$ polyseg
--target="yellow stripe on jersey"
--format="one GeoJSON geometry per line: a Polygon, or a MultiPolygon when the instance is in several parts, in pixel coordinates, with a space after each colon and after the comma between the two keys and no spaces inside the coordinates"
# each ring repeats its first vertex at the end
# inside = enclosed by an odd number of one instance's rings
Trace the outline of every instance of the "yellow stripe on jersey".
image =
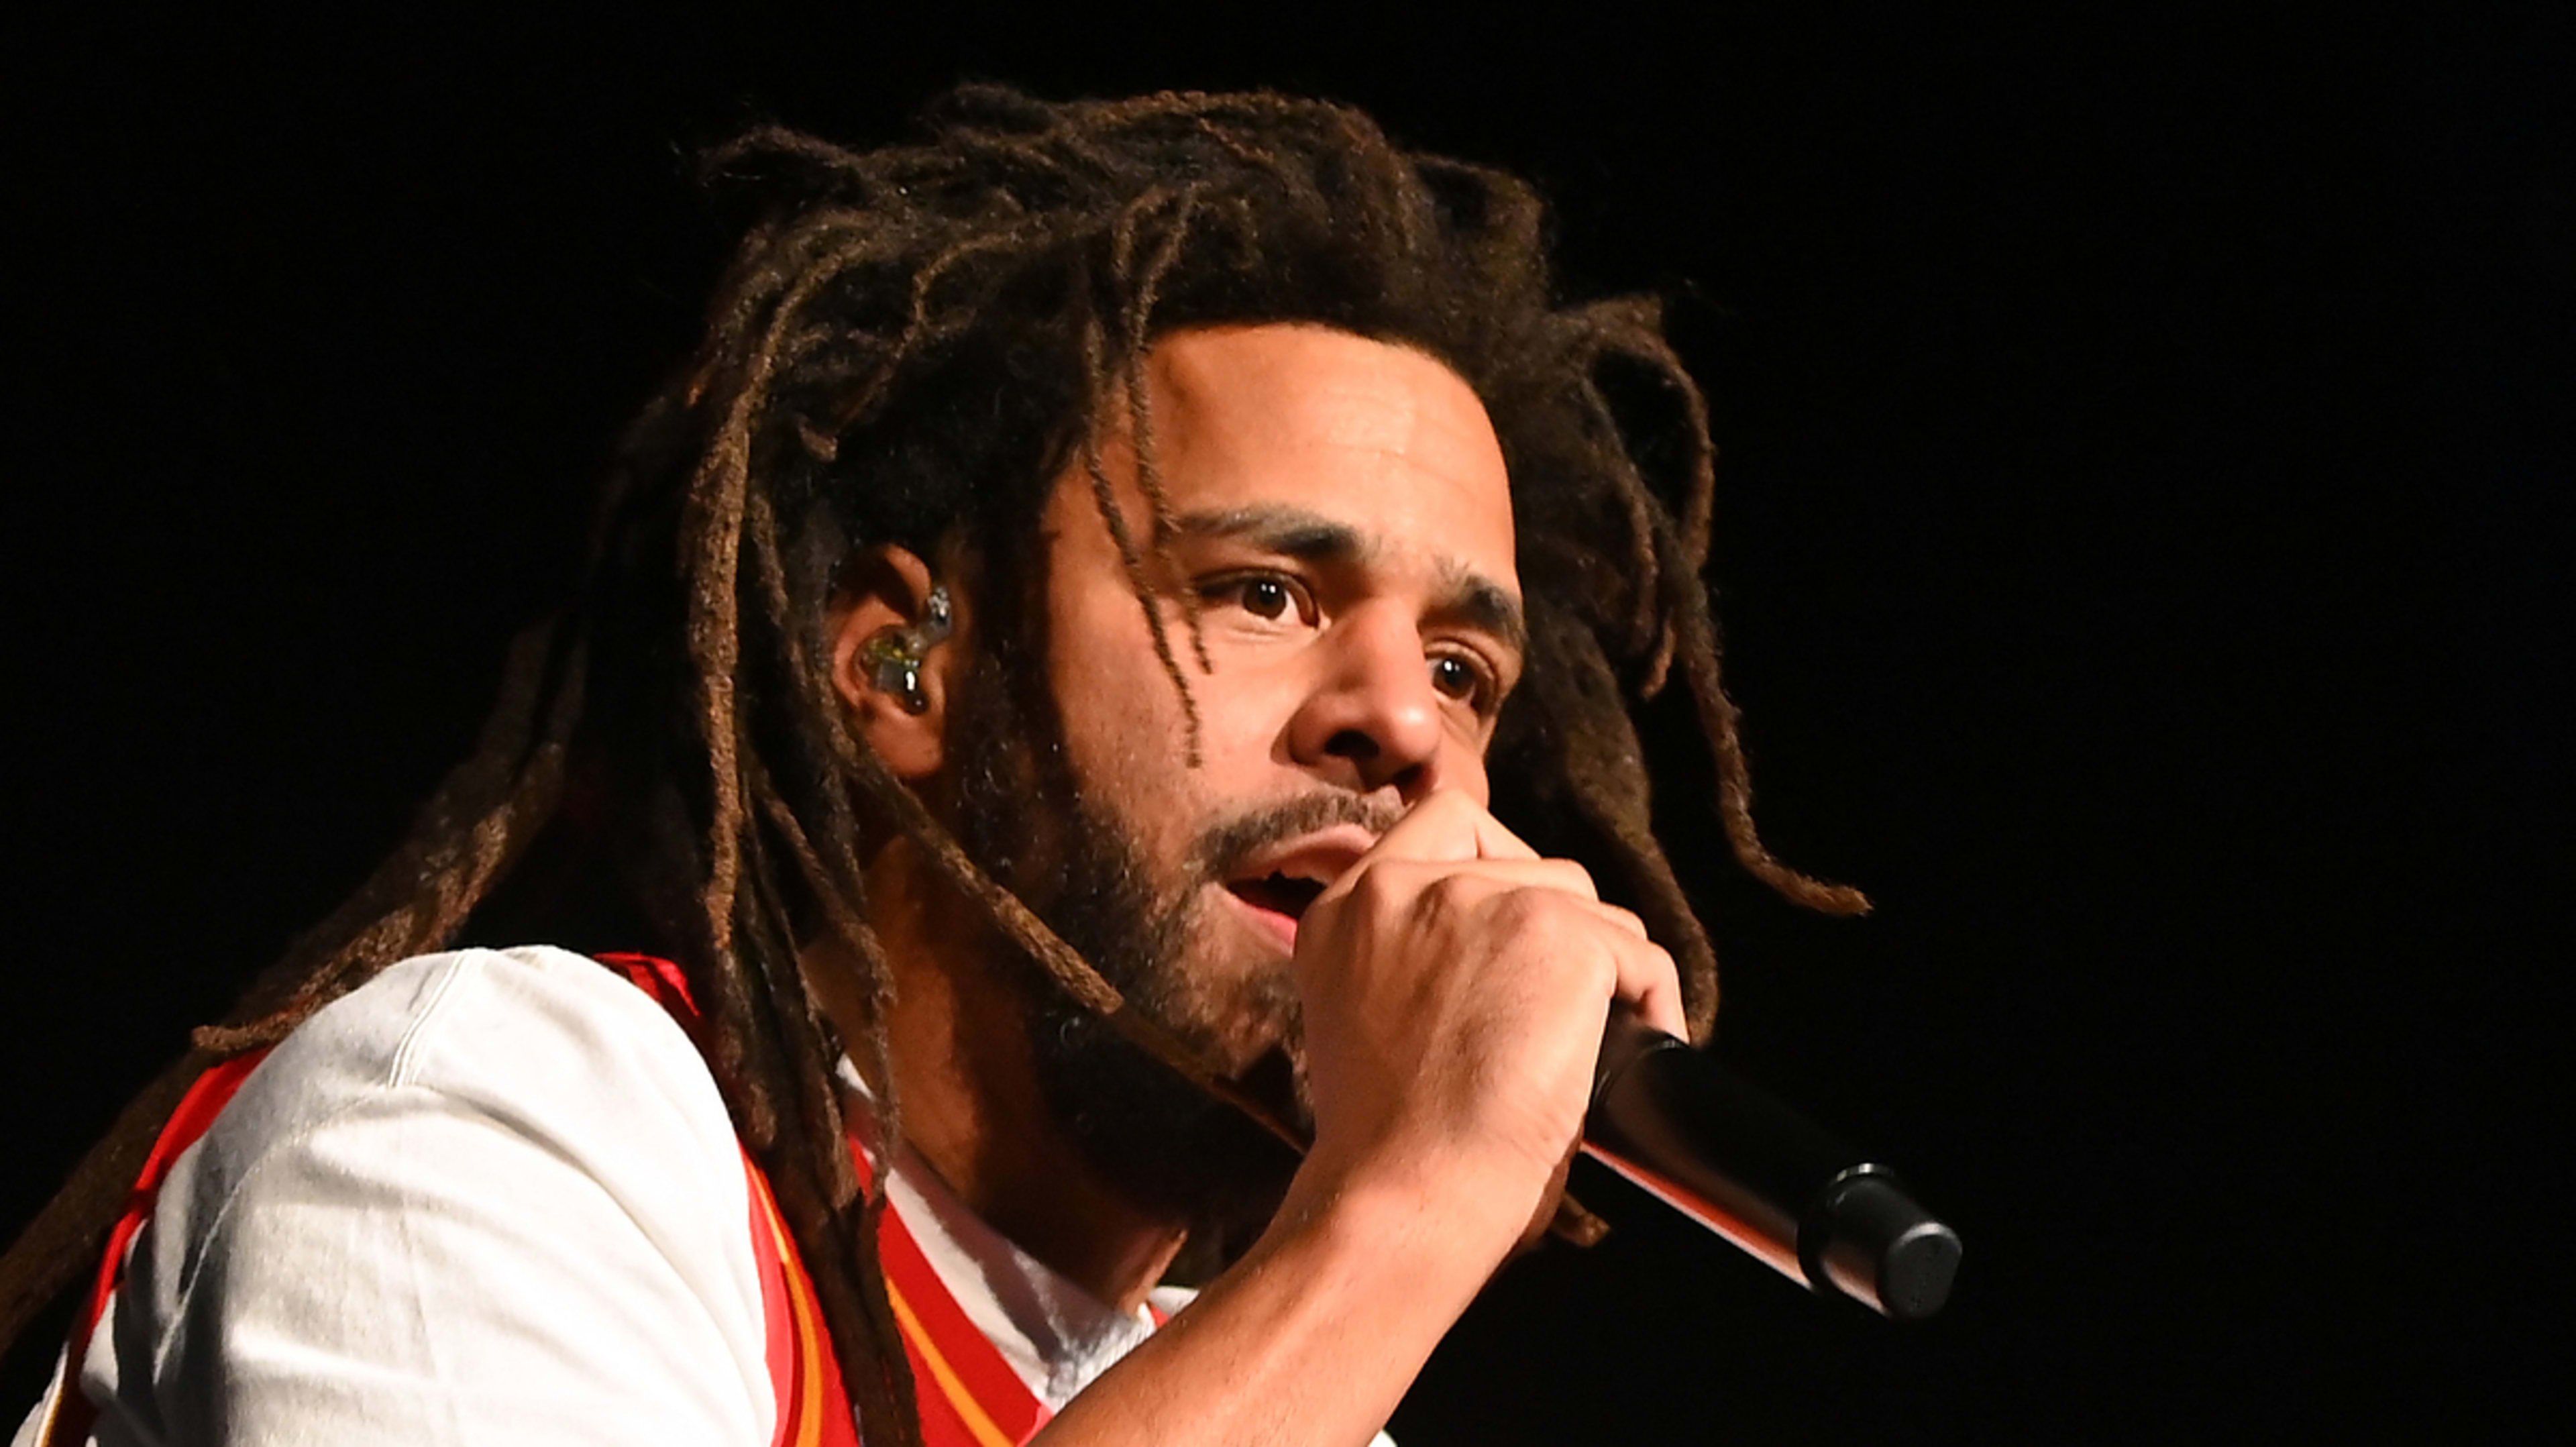
{"type": "Polygon", "coordinates": [[[1017,1447],[1017,1443],[993,1422],[930,1338],[899,1289],[889,1279],[887,1286],[889,1300],[902,1331],[920,1354],[942,1392],[978,1443],[985,1447],[1017,1447]]]}

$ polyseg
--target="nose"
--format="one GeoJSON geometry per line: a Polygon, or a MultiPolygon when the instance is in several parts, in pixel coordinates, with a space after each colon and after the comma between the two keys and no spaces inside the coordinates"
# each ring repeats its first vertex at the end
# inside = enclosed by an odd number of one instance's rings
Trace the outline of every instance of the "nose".
{"type": "Polygon", "coordinates": [[[1288,744],[1295,761],[1339,784],[1367,793],[1392,787],[1408,805],[1437,787],[1465,784],[1462,746],[1452,740],[1441,697],[1431,684],[1431,665],[1412,617],[1397,607],[1358,610],[1339,620],[1323,642],[1321,670],[1290,724],[1288,744]]]}

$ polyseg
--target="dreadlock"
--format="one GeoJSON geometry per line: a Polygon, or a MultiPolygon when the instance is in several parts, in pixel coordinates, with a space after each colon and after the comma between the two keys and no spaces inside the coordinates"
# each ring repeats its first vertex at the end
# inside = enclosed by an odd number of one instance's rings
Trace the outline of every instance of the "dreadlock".
{"type": "Polygon", "coordinates": [[[751,199],[757,215],[716,293],[700,350],[634,423],[615,456],[577,603],[519,642],[482,742],[426,804],[405,843],[128,1109],[0,1268],[0,1340],[80,1269],[177,1096],[210,1062],[268,1044],[398,959],[445,946],[500,897],[564,875],[521,860],[566,845],[591,876],[613,875],[632,933],[680,962],[705,1012],[708,1062],[738,1129],[769,1179],[811,1273],[870,1447],[919,1441],[912,1389],[875,1250],[884,1186],[859,1170],[831,1076],[845,1051],[875,1093],[870,1149],[889,1148],[902,1120],[883,1022],[892,976],[873,928],[862,862],[879,842],[908,838],[960,895],[1078,1002],[1189,1079],[1288,1133],[1149,1018],[980,869],[842,721],[824,665],[825,607],[854,551],[888,544],[964,558],[986,589],[1027,571],[972,563],[1025,556],[1053,480],[1078,464],[1115,543],[1196,747],[1197,717],[1180,649],[1197,647],[1194,599],[1179,594],[1177,631],[1157,605],[1171,525],[1142,369],[1154,340],[1182,327],[1291,320],[1422,349],[1468,381],[1497,427],[1509,472],[1531,631],[1529,662],[1493,743],[1498,813],[1545,851],[1580,858],[1678,960],[1693,1036],[1704,1039],[1717,1007],[1715,956],[1650,828],[1648,779],[1630,709],[1680,675],[1715,763],[1717,812],[1740,865],[1794,902],[1854,914],[1867,900],[1780,865],[1756,836],[1736,710],[1720,683],[1718,636],[1703,583],[1714,487],[1705,403],[1644,299],[1555,304],[1535,192],[1510,175],[1397,148],[1355,110],[1257,92],[1047,105],[1006,89],[970,85],[933,106],[914,142],[859,153],[775,127],[753,131],[708,158],[710,183],[751,199]],[[797,948],[821,934],[848,947],[875,1008],[861,1039],[841,1040],[806,987],[797,948]],[[1126,517],[1101,461],[1103,440],[1125,429],[1150,517],[1126,517]]]}

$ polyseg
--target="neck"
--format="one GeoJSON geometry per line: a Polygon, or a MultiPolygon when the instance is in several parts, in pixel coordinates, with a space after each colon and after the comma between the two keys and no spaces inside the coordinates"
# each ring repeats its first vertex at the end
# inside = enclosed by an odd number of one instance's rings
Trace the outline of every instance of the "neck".
{"type": "MultiPolygon", "coordinates": [[[[1186,1238],[1181,1226],[1140,1213],[1110,1187],[1064,1135],[1036,1079],[1017,984],[991,964],[992,951],[962,947],[960,941],[986,934],[957,924],[967,906],[924,870],[908,840],[887,844],[867,870],[874,925],[896,979],[885,1023],[904,1143],[972,1211],[1025,1252],[1105,1303],[1133,1312],[1162,1276],[1186,1238]]],[[[836,939],[810,944],[803,957],[808,978],[844,1040],[864,1039],[870,1014],[856,959],[836,939]]]]}

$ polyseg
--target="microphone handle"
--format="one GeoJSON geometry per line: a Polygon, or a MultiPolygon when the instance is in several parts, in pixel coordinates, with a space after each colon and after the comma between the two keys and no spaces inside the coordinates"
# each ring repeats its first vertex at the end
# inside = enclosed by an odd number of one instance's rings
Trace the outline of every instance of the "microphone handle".
{"type": "Polygon", "coordinates": [[[1957,1234],[1914,1202],[1889,1167],[1868,1160],[1770,1095],[1724,1070],[1685,1042],[1644,1025],[1625,1009],[1612,1010],[1585,1125],[1584,1151],[1677,1210],[1788,1276],[1821,1293],[1848,1296],[1895,1320],[1918,1320],[1937,1311],[1948,1296],[1961,1250],[1957,1234]]]}

